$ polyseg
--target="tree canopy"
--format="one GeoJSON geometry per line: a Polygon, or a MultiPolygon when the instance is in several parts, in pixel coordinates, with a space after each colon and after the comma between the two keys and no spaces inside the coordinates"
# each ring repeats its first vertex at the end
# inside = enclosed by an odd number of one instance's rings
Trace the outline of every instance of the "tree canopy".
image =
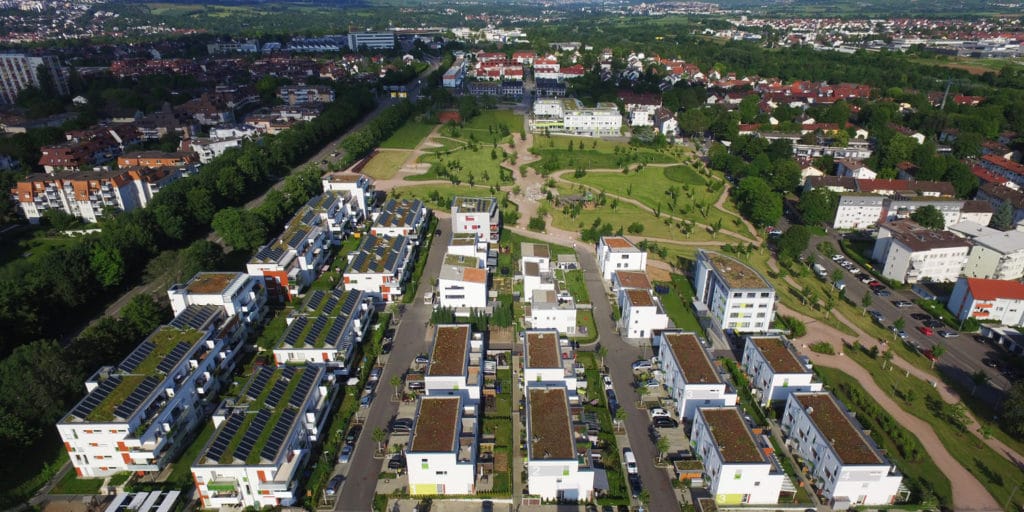
{"type": "Polygon", "coordinates": [[[931,205],[925,205],[912,212],[909,218],[923,227],[931,229],[940,230],[944,229],[945,225],[945,220],[943,214],[935,207],[931,205]]]}

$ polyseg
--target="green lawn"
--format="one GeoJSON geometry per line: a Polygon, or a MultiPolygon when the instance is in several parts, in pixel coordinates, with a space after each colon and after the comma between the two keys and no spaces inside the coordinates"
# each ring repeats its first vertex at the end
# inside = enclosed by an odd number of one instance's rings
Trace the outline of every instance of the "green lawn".
{"type": "MultiPolygon", "coordinates": [[[[609,198],[604,206],[582,209],[574,219],[567,211],[554,207],[549,207],[552,225],[558,228],[573,231],[580,231],[591,226],[595,220],[600,219],[602,223],[611,223],[614,232],[621,228],[626,235],[634,239],[641,239],[646,237],[671,239],[683,241],[705,241],[712,240],[712,235],[705,230],[695,226],[688,236],[682,233],[681,221],[675,221],[664,215],[657,217],[651,212],[631,203],[620,201],[612,208],[614,201],[609,198]],[[629,233],[628,228],[636,222],[643,228],[639,233],[629,233]]],[[[728,242],[736,242],[733,238],[720,233],[716,239],[728,242]]],[[[573,194],[572,190],[567,187],[559,187],[559,194],[573,194]]]]}
{"type": "Polygon", "coordinates": [[[675,325],[678,328],[699,333],[703,337],[705,334],[692,310],[691,303],[694,293],[691,285],[684,275],[671,274],[672,282],[656,282],[655,285],[667,285],[670,289],[669,293],[659,296],[666,313],[675,325]]]}
{"type": "Polygon", "coordinates": [[[477,116],[464,123],[463,129],[488,131],[489,127],[496,127],[502,124],[508,127],[510,133],[518,135],[523,126],[523,116],[510,110],[484,110],[477,116]]]}
{"type": "Polygon", "coordinates": [[[73,469],[68,471],[52,490],[50,494],[98,494],[104,478],[79,478],[73,469]]]}
{"type": "Polygon", "coordinates": [[[395,176],[401,167],[413,152],[410,151],[378,151],[362,170],[363,174],[379,180],[389,179],[395,176]]]}
{"type": "Polygon", "coordinates": [[[168,482],[173,482],[176,486],[181,487],[192,486],[193,483],[191,470],[191,466],[199,455],[202,449],[209,440],[215,430],[211,420],[206,420],[202,428],[193,441],[173,466],[172,472],[168,478],[168,482]]]}
{"type": "MultiPolygon", "coordinates": [[[[74,237],[60,235],[50,236],[47,229],[38,227],[29,227],[17,235],[0,238],[0,273],[7,264],[20,260],[38,261],[39,257],[47,252],[74,243],[74,237]]],[[[84,235],[94,237],[99,234],[84,235]]],[[[96,228],[96,226],[82,226],[96,228]]]]}
{"type": "MultiPolygon", "coordinates": [[[[563,169],[574,169],[580,167],[586,169],[619,169],[627,165],[634,166],[639,163],[654,163],[658,164],[675,163],[680,161],[671,155],[647,149],[638,149],[623,143],[617,143],[623,149],[616,153],[612,151],[603,151],[600,143],[594,148],[592,139],[581,139],[584,144],[583,149],[568,150],[569,142],[577,139],[576,137],[535,137],[534,145],[530,151],[542,158],[538,161],[531,163],[530,167],[545,173],[563,169]]],[[[573,142],[574,147],[578,148],[578,142],[573,142]]]]}
{"type": "MultiPolygon", "coordinates": [[[[500,165],[502,158],[502,150],[493,148],[490,144],[479,144],[473,149],[467,147],[455,150],[445,154],[426,153],[419,157],[418,162],[432,164],[437,163],[448,168],[452,175],[462,183],[468,185],[471,181],[476,185],[511,185],[512,181],[501,182],[502,171],[500,165]],[[497,157],[492,159],[492,152],[497,157]]],[[[449,179],[440,176],[431,171],[424,174],[409,176],[405,181],[420,181],[442,179],[449,179]]],[[[505,171],[507,177],[512,173],[505,171]]]]}
{"type": "Polygon", "coordinates": [[[575,302],[585,304],[590,302],[589,293],[586,287],[582,270],[573,270],[565,271],[557,270],[555,275],[559,276],[560,281],[564,279],[565,287],[572,296],[575,302]]]}
{"type": "Polygon", "coordinates": [[[422,123],[418,121],[410,120],[400,128],[389,138],[381,143],[380,147],[385,148],[408,149],[413,149],[438,125],[422,123]]]}

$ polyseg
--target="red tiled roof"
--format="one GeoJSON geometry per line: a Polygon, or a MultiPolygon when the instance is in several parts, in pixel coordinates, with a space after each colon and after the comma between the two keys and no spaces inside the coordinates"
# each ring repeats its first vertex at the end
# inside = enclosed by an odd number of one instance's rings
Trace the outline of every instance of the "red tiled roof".
{"type": "Polygon", "coordinates": [[[1002,298],[1003,299],[1024,300],[1024,283],[1016,281],[973,278],[967,278],[967,284],[970,291],[975,300],[981,300],[988,301],[1002,298]]]}
{"type": "Polygon", "coordinates": [[[1024,165],[1018,163],[996,155],[991,154],[987,155],[983,155],[981,159],[990,163],[991,164],[1016,174],[1024,176],[1024,165]]]}

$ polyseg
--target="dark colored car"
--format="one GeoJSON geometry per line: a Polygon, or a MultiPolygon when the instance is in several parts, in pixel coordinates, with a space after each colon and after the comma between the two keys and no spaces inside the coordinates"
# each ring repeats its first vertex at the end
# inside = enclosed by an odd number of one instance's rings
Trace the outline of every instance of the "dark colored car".
{"type": "Polygon", "coordinates": [[[404,469],[406,466],[406,462],[404,456],[399,455],[392,458],[388,461],[388,469],[395,470],[404,469]]]}
{"type": "Polygon", "coordinates": [[[656,417],[652,420],[652,424],[657,428],[674,428],[678,427],[678,421],[668,417],[660,416],[656,417]]]}
{"type": "Polygon", "coordinates": [[[349,430],[347,436],[346,434],[345,440],[346,444],[354,444],[357,439],[361,433],[362,429],[362,425],[355,425],[349,430]]]}
{"type": "Polygon", "coordinates": [[[635,498],[639,497],[642,490],[642,485],[641,480],[638,474],[629,474],[629,483],[631,491],[632,496],[635,498]]]}
{"type": "Polygon", "coordinates": [[[935,319],[931,319],[931,320],[924,321],[923,324],[928,327],[935,328],[940,328],[945,326],[945,323],[939,320],[935,319]]]}
{"type": "Polygon", "coordinates": [[[325,488],[325,496],[334,496],[336,495],[343,480],[343,475],[337,475],[331,479],[325,488]]]}
{"type": "Polygon", "coordinates": [[[916,320],[921,321],[931,320],[932,318],[930,315],[922,313],[914,313],[910,315],[911,317],[912,318],[916,320]]]}

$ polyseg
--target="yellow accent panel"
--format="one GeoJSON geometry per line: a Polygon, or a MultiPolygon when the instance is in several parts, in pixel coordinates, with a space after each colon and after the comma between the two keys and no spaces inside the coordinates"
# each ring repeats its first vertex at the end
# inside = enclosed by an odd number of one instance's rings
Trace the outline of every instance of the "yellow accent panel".
{"type": "Polygon", "coordinates": [[[733,505],[742,503],[743,495],[741,494],[717,494],[716,497],[716,503],[722,505],[733,505]]]}
{"type": "Polygon", "coordinates": [[[429,483],[425,484],[416,484],[412,485],[411,490],[411,495],[433,495],[437,493],[437,484],[429,483]]]}

